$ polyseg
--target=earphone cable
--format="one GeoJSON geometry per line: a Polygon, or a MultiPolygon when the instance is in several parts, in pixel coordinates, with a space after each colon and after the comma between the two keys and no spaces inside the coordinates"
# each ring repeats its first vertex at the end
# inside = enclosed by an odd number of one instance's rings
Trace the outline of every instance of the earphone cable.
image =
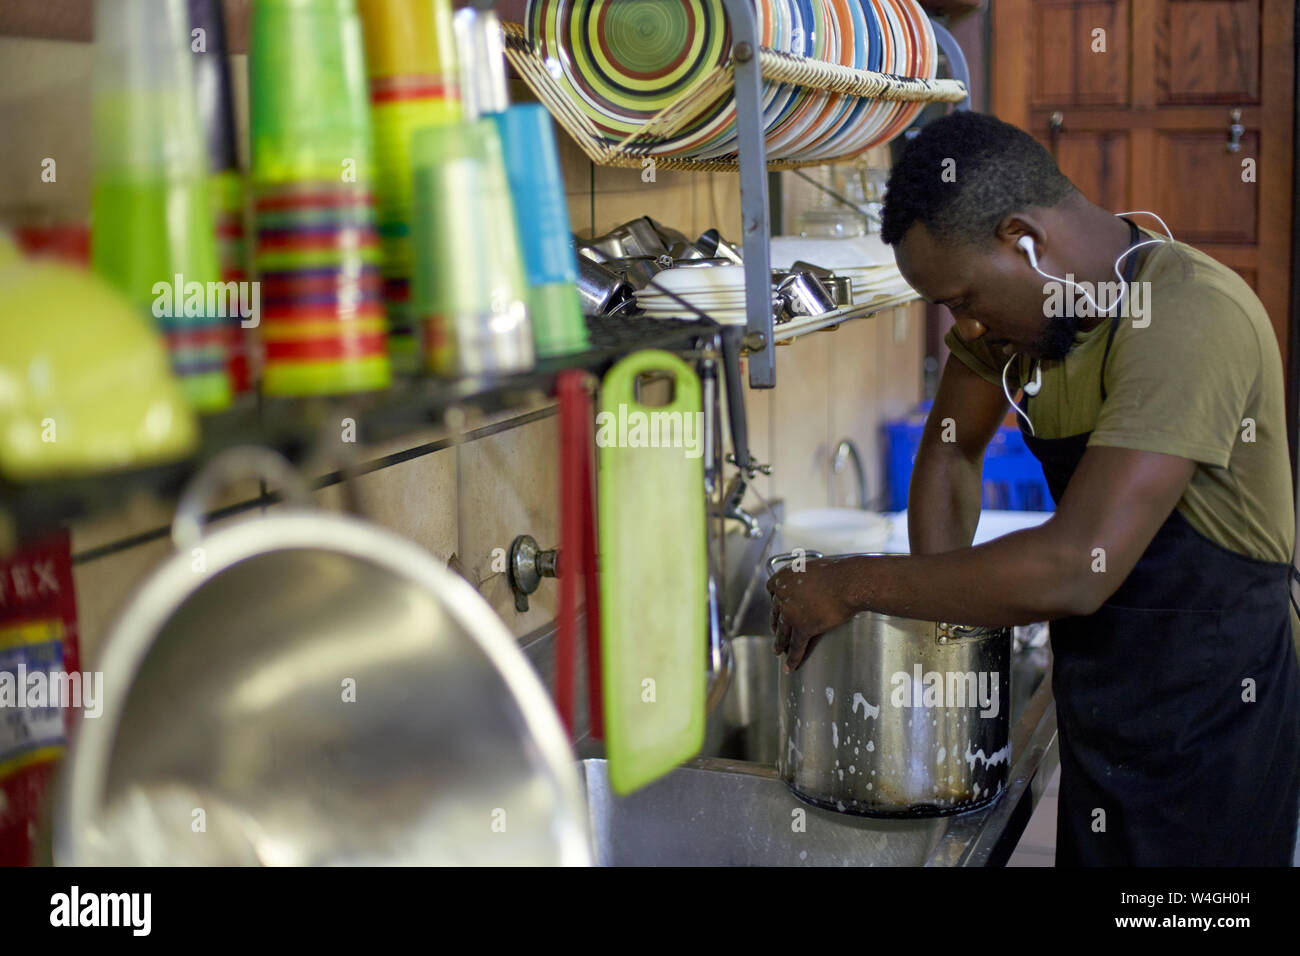
{"type": "MultiPolygon", "coordinates": [[[[1104,309],[1077,283],[1069,279],[1049,275],[1038,267],[1036,254],[1033,250],[1032,239],[1024,236],[1021,241],[1030,240],[1024,247],[1029,256],[1031,265],[1037,273],[1046,278],[1078,288],[1083,297],[1099,315],[1111,315],[1115,309],[1119,308],[1128,292],[1128,288],[1120,268],[1120,263],[1131,253],[1145,246],[1165,243],[1164,239],[1151,239],[1136,243],[1125,249],[1116,260],[1113,267],[1116,277],[1120,282],[1120,292],[1115,301],[1110,307],[1104,309]]],[[[1138,210],[1116,214],[1119,217],[1141,214],[1149,215],[1158,221],[1164,230],[1170,242],[1175,241],[1170,230],[1159,215],[1150,211],[1138,210]]]]}
{"type": "Polygon", "coordinates": [[[1001,380],[1003,392],[1009,403],[1020,417],[1023,418],[1030,431],[1031,436],[1035,435],[1033,424],[1026,412],[1015,401],[1010,393],[1007,381],[1007,373],[1011,365],[1020,353],[1017,352],[1012,355],[1004,366],[1002,373],[1001,380]]]}

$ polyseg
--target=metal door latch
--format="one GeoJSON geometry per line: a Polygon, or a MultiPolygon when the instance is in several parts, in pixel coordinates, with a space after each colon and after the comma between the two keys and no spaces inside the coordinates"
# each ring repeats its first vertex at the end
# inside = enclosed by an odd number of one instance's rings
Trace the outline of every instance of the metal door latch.
{"type": "Polygon", "coordinates": [[[1061,111],[1055,111],[1050,115],[1048,124],[1049,150],[1054,158],[1057,156],[1060,137],[1063,131],[1065,123],[1064,113],[1061,111]]]}
{"type": "Polygon", "coordinates": [[[1242,117],[1242,109],[1236,108],[1230,112],[1229,138],[1225,149],[1230,153],[1238,153],[1241,149],[1241,141],[1245,128],[1241,121],[1242,117]]]}

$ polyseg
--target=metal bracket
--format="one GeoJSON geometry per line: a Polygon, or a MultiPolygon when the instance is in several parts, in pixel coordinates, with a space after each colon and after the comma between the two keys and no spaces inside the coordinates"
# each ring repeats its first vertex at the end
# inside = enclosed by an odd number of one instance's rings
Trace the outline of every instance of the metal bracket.
{"type": "Polygon", "coordinates": [[[738,461],[737,457],[733,452],[726,456],[726,463],[735,465],[743,471],[747,479],[752,480],[759,474],[770,476],[772,473],[772,466],[769,464],[761,463],[751,457],[748,464],[742,467],[738,461]]]}

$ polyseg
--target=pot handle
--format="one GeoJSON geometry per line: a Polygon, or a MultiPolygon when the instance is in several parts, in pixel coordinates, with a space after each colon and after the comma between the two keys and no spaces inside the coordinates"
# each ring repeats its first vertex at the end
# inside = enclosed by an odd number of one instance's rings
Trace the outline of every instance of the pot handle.
{"type": "Polygon", "coordinates": [[[791,562],[801,557],[808,557],[819,559],[825,557],[822,552],[810,549],[803,549],[771,556],[766,563],[767,571],[769,575],[776,573],[778,564],[782,563],[791,562]]]}
{"type": "Polygon", "coordinates": [[[315,501],[305,481],[285,458],[267,448],[255,446],[237,446],[223,450],[212,458],[188,484],[178,503],[172,525],[172,540],[178,550],[186,551],[196,546],[202,535],[207,513],[217,493],[236,478],[257,477],[274,486],[288,504],[296,508],[314,509],[315,501]]]}
{"type": "Polygon", "coordinates": [[[936,643],[943,645],[967,639],[974,640],[982,639],[995,634],[1002,629],[983,626],[965,625],[957,625],[946,623],[938,623],[935,630],[936,636],[936,643]]]}

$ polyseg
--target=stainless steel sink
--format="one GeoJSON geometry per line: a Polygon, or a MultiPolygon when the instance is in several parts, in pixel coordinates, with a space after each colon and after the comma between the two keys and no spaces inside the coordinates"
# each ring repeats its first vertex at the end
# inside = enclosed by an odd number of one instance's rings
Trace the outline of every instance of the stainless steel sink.
{"type": "Polygon", "coordinates": [[[610,789],[605,759],[589,759],[581,762],[597,863],[610,866],[807,866],[923,866],[948,828],[950,818],[893,821],[855,817],[813,807],[795,798],[772,767],[702,757],[628,796],[616,797],[610,789]]]}
{"type": "Polygon", "coordinates": [[[767,718],[777,704],[774,688],[769,704],[762,704],[769,676],[770,638],[752,641],[754,654],[737,654],[736,682],[729,691],[746,701],[742,708],[725,700],[711,719],[706,748],[749,751],[751,760],[703,755],[631,795],[617,797],[610,788],[606,761],[598,756],[579,761],[587,797],[588,817],[596,859],[600,865],[911,866],[1001,865],[1009,857],[1056,766],[1055,717],[1046,670],[1046,648],[1027,649],[1013,658],[1011,733],[1013,755],[1007,790],[988,807],[955,816],[917,819],[872,819],[824,810],[802,802],[792,794],[771,763],[751,758],[769,754],[767,718]]]}

